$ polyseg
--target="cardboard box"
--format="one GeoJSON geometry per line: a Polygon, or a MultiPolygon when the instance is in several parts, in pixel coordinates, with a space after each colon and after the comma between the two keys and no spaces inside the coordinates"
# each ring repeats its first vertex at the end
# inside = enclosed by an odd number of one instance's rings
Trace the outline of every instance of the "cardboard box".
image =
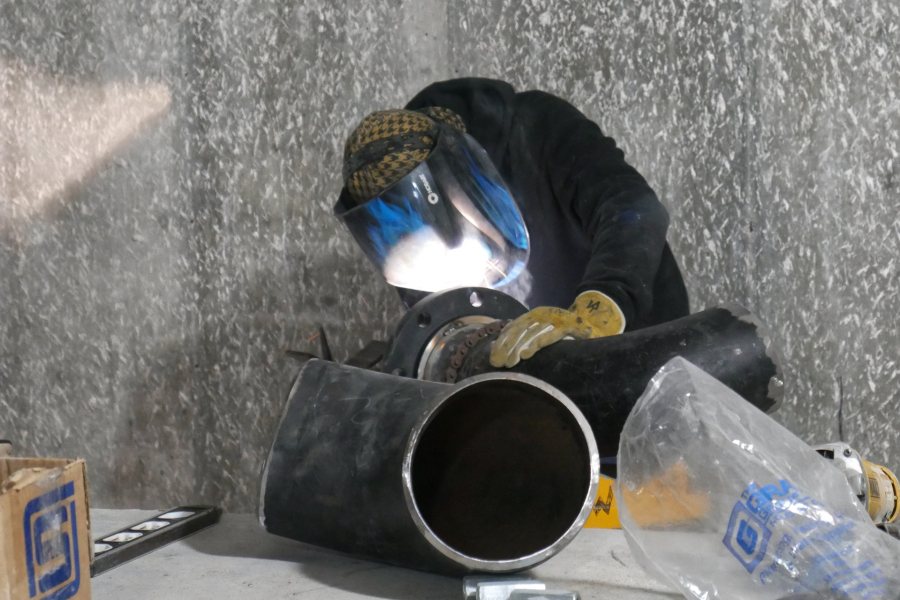
{"type": "Polygon", "coordinates": [[[86,600],[90,598],[90,568],[93,546],[90,534],[85,464],[83,460],[27,458],[13,458],[0,455],[0,600],[86,600]]]}

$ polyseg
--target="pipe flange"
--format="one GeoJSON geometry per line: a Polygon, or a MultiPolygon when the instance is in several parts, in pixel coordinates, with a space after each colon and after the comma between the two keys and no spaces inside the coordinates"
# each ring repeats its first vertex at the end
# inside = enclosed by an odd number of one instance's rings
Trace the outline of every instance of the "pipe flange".
{"type": "Polygon", "coordinates": [[[519,316],[528,310],[526,306],[510,296],[501,292],[487,288],[473,287],[465,287],[431,294],[412,306],[398,324],[382,370],[397,375],[408,377],[416,377],[420,360],[427,346],[448,324],[466,317],[482,317],[492,320],[508,320],[519,316]]]}

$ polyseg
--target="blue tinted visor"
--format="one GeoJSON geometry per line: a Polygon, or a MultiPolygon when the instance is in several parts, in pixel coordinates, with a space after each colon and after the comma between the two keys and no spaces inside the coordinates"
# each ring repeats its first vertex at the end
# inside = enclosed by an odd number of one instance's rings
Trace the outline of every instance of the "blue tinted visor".
{"type": "Polygon", "coordinates": [[[468,135],[442,126],[435,148],[426,159],[402,179],[374,198],[356,205],[344,189],[335,209],[335,214],[344,221],[367,256],[379,268],[390,285],[429,292],[464,286],[502,287],[514,280],[525,267],[529,253],[529,239],[523,218],[505,183],[482,147],[468,135]]]}

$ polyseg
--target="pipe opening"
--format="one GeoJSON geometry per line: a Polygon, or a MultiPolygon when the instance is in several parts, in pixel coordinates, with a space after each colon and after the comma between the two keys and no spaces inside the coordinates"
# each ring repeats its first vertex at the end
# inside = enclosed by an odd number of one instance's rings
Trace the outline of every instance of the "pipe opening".
{"type": "Polygon", "coordinates": [[[411,461],[412,496],[425,524],[451,549],[473,558],[490,561],[519,559],[550,547],[568,531],[578,518],[590,491],[591,456],[584,431],[568,408],[547,392],[526,382],[495,379],[479,382],[463,388],[444,402],[422,431],[411,461]]]}

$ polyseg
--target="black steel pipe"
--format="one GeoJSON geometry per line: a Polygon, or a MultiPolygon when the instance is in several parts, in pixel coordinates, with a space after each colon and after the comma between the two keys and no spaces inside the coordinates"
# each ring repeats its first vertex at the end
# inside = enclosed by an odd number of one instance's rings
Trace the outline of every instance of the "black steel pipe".
{"type": "MultiPolygon", "coordinates": [[[[628,415],[656,371],[672,358],[682,356],[725,384],[761,410],[771,412],[777,408],[783,396],[783,381],[778,360],[763,328],[754,316],[740,306],[713,308],[659,325],[616,336],[590,340],[564,340],[544,349],[506,372],[524,373],[550,384],[570,398],[585,415],[594,433],[602,456],[616,455],[621,430],[628,415]]],[[[458,380],[496,370],[489,363],[490,346],[497,333],[481,336],[469,336],[470,347],[456,369],[458,380]]],[[[462,339],[448,345],[449,349],[440,360],[447,361],[462,339]]]]}
{"type": "Polygon", "coordinates": [[[535,566],[561,550],[581,529],[595,499],[600,459],[589,426],[580,411],[560,392],[542,381],[517,373],[478,375],[456,385],[421,381],[312,359],[305,363],[295,381],[261,480],[260,519],[268,532],[332,549],[411,568],[448,573],[477,571],[511,572],[535,566]]]}

